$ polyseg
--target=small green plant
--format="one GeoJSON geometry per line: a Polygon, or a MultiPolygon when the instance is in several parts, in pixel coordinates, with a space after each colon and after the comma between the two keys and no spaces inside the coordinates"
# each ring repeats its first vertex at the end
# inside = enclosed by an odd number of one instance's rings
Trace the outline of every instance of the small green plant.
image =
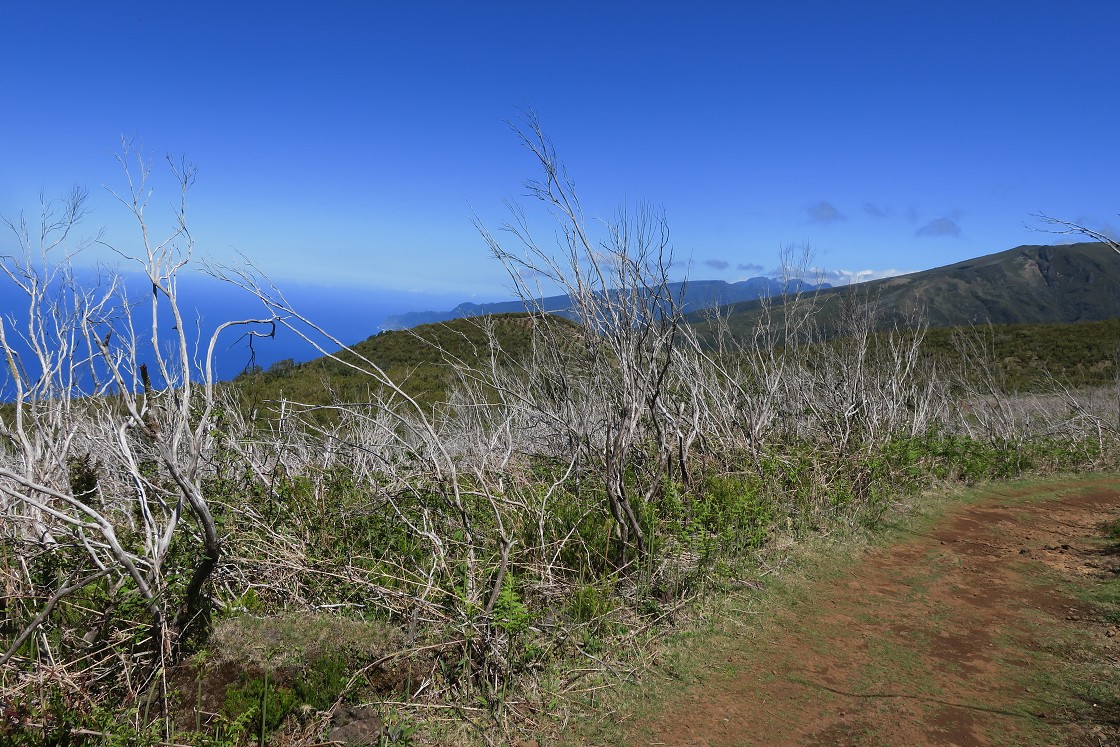
{"type": "Polygon", "coordinates": [[[285,718],[299,706],[299,699],[290,687],[270,683],[267,674],[261,676],[249,678],[227,689],[223,712],[226,717],[232,720],[240,720],[244,719],[253,724],[259,724],[259,732],[266,735],[279,728],[285,718]]]}
{"type": "Polygon", "coordinates": [[[253,721],[257,715],[254,710],[249,710],[234,719],[230,719],[223,714],[215,714],[207,731],[196,727],[195,731],[175,732],[174,741],[179,744],[189,744],[195,747],[243,747],[254,728],[253,721]]]}
{"type": "Polygon", "coordinates": [[[1120,518],[1107,524],[1105,528],[1105,536],[1110,540],[1114,542],[1120,542],[1120,518]]]}
{"type": "Polygon", "coordinates": [[[567,607],[567,613],[575,621],[582,624],[592,624],[601,629],[608,627],[605,621],[619,607],[619,602],[608,590],[596,585],[587,584],[579,587],[574,591],[567,607]]]}
{"type": "Polygon", "coordinates": [[[387,716],[378,743],[378,747],[410,747],[414,744],[413,737],[418,732],[418,727],[410,722],[406,717],[394,713],[387,716]]]}
{"type": "Polygon", "coordinates": [[[727,550],[738,551],[760,547],[765,541],[768,530],[775,516],[775,507],[769,495],[765,494],[752,479],[736,475],[711,476],[706,482],[701,497],[692,504],[693,520],[717,539],[717,546],[727,550]]]}
{"type": "Polygon", "coordinates": [[[517,593],[512,573],[507,573],[493,609],[493,616],[494,624],[511,636],[515,636],[525,631],[531,622],[531,615],[528,609],[522,602],[517,593]]]}

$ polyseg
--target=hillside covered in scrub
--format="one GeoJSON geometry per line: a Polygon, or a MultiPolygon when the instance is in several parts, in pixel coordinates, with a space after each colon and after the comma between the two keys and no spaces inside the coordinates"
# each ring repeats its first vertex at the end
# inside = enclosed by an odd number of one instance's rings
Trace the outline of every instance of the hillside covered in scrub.
{"type": "MultiPolygon", "coordinates": [[[[532,355],[533,326],[542,323],[542,317],[513,313],[490,317],[463,318],[404,330],[382,332],[340,353],[337,360],[326,356],[302,363],[282,361],[268,368],[242,374],[227,385],[243,405],[264,413],[280,400],[325,405],[335,402],[361,402],[368,398],[371,383],[367,375],[350,364],[362,359],[381,367],[403,392],[428,407],[447,400],[447,393],[472,368],[495,365],[509,369],[523,367],[532,355]]],[[[960,368],[964,348],[985,359],[985,368],[996,372],[1009,392],[1047,391],[1056,385],[1073,388],[1114,385],[1120,356],[1120,318],[1101,321],[1045,324],[999,324],[953,327],[933,327],[923,331],[923,359],[948,371],[960,368]]],[[[547,322],[569,330],[575,341],[576,324],[561,317],[550,317],[547,322]]],[[[703,334],[708,323],[698,322],[693,325],[703,334]]],[[[821,338],[819,344],[825,345],[833,338],[821,338]]]]}
{"type": "MultiPolygon", "coordinates": [[[[1120,317],[1120,256],[1105,243],[1081,243],[1051,246],[1023,246],[929,270],[821,291],[815,295],[818,322],[824,330],[836,330],[844,308],[871,302],[879,309],[878,321],[882,326],[907,325],[920,318],[932,327],[942,327],[995,324],[1050,324],[1062,322],[1099,321],[1120,317]]],[[[721,311],[734,334],[749,334],[766,307],[779,312],[786,301],[778,299],[732,304],[721,311]]],[[[704,313],[691,315],[695,320],[704,317],[704,313]]]]}
{"type": "Polygon", "coordinates": [[[531,355],[537,325],[548,324],[559,330],[567,330],[575,340],[576,324],[562,317],[544,317],[521,312],[474,318],[466,318],[420,326],[412,330],[384,331],[335,354],[300,363],[289,360],[279,362],[266,369],[243,373],[230,383],[231,390],[247,406],[257,408],[282,399],[313,404],[367,401],[372,383],[362,364],[374,364],[404,393],[427,407],[446,401],[448,391],[472,369],[491,366],[508,368],[524,363],[531,355]]]}
{"type": "Polygon", "coordinates": [[[718,745],[1120,745],[1120,247],[1117,55],[1120,3],[905,2],[365,2],[297,3],[25,2],[3,4],[9,99],[0,142],[0,747],[524,747],[718,745]]]}

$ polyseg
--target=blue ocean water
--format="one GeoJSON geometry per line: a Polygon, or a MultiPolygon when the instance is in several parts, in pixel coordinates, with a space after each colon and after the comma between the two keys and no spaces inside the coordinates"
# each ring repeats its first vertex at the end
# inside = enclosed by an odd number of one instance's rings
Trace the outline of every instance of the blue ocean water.
{"type": "MultiPolygon", "coordinates": [[[[286,283],[278,285],[292,308],[343,344],[354,344],[380,332],[382,323],[387,316],[431,308],[441,308],[457,302],[451,296],[359,287],[286,283]]],[[[216,368],[220,378],[227,379],[237,375],[251,365],[266,368],[278,361],[291,359],[297,362],[309,360],[323,355],[316,347],[289,330],[277,326],[274,337],[249,339],[243,326],[223,333],[216,351],[216,368]]],[[[193,277],[179,284],[185,306],[196,312],[206,339],[220,323],[232,320],[259,318],[264,312],[261,303],[245,292],[207,277],[193,277]]],[[[338,347],[325,338],[309,333],[327,350],[332,351],[338,347]]],[[[264,332],[264,328],[258,325],[254,329],[264,332]]]]}
{"type": "MultiPolygon", "coordinates": [[[[431,309],[449,308],[463,299],[446,295],[356,287],[287,283],[278,285],[293,308],[343,344],[357,343],[381,331],[381,323],[387,316],[431,309]]],[[[260,318],[266,315],[261,302],[240,289],[201,274],[180,275],[178,286],[181,309],[190,340],[197,340],[198,356],[203,356],[214,329],[226,321],[260,318]]],[[[230,379],[252,366],[266,368],[280,360],[306,361],[322,355],[317,348],[291,331],[278,327],[272,337],[251,337],[245,333],[250,329],[263,333],[270,331],[265,325],[235,327],[224,332],[215,348],[215,373],[220,380],[230,379]]],[[[28,312],[26,296],[6,278],[0,277],[0,309],[9,341],[20,355],[32,377],[38,375],[28,348],[19,339],[20,330],[25,329],[28,312]]],[[[137,332],[142,334],[150,324],[150,284],[141,277],[125,275],[124,279],[128,300],[134,305],[133,318],[137,332]]],[[[0,370],[0,401],[12,397],[10,373],[4,365],[0,370]]],[[[174,333],[168,320],[161,331],[162,346],[170,345],[174,333]]],[[[338,346],[319,336],[319,343],[332,352],[338,346]]],[[[96,275],[91,271],[80,281],[94,286],[96,275]]],[[[141,355],[141,359],[151,356],[150,346],[141,355]]]]}

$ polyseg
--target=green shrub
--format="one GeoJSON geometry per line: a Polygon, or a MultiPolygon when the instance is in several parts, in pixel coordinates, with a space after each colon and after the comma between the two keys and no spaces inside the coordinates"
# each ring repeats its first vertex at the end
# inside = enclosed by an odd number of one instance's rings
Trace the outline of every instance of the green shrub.
{"type": "Polygon", "coordinates": [[[323,657],[305,669],[285,678],[282,685],[266,673],[262,676],[245,677],[226,691],[223,715],[234,721],[246,721],[259,726],[261,709],[264,708],[263,726],[265,733],[270,733],[280,727],[288,716],[305,706],[317,711],[325,710],[333,705],[348,684],[349,673],[345,657],[340,654],[323,657]]]}
{"type": "Polygon", "coordinates": [[[701,495],[692,507],[694,520],[719,540],[722,547],[738,551],[757,548],[763,544],[775,516],[775,507],[771,498],[763,492],[755,480],[735,475],[711,477],[707,480],[701,495]]]}

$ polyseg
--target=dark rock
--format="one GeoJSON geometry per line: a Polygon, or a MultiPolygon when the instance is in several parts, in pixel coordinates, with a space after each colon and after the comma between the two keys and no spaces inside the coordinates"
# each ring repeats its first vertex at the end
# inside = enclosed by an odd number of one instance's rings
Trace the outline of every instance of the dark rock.
{"type": "Polygon", "coordinates": [[[373,708],[365,707],[347,706],[343,705],[331,719],[331,727],[328,733],[328,740],[348,745],[376,745],[379,740],[383,726],[381,719],[373,708]]]}

